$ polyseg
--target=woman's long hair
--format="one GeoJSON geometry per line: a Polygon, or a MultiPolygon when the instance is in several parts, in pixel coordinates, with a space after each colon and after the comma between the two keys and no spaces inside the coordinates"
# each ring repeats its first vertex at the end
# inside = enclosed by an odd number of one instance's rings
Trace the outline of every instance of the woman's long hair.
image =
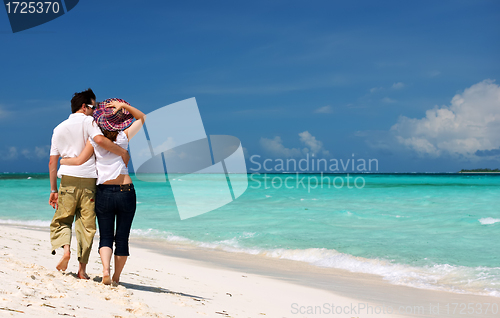
{"type": "Polygon", "coordinates": [[[109,131],[102,128],[101,129],[101,130],[104,136],[109,139],[113,142],[115,142],[119,131],[109,131]]]}

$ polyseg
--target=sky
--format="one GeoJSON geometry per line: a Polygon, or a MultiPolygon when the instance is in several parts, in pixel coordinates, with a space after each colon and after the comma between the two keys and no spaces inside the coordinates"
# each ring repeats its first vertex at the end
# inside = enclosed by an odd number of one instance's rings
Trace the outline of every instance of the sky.
{"type": "Polygon", "coordinates": [[[252,161],[305,158],[309,155],[329,160],[374,159],[378,160],[378,172],[455,172],[465,168],[500,168],[500,2],[496,1],[220,1],[108,1],[86,0],[61,17],[26,31],[12,33],[6,11],[0,12],[0,134],[0,172],[47,172],[52,129],[71,114],[70,101],[73,93],[92,87],[99,100],[115,97],[124,99],[146,113],[175,102],[195,96],[207,135],[231,135],[240,139],[246,155],[248,168],[254,168],[252,161]]]}

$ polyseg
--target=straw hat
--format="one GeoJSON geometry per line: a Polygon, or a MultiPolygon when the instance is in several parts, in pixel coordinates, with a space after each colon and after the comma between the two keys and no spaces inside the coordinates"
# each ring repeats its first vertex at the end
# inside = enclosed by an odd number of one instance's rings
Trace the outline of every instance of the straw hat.
{"type": "Polygon", "coordinates": [[[133,116],[126,110],[122,108],[117,112],[113,115],[114,107],[106,107],[107,103],[112,101],[116,101],[123,102],[129,105],[131,105],[124,100],[115,98],[111,98],[99,103],[96,109],[93,114],[93,117],[98,126],[106,130],[111,131],[120,131],[125,129],[132,124],[133,116]]]}

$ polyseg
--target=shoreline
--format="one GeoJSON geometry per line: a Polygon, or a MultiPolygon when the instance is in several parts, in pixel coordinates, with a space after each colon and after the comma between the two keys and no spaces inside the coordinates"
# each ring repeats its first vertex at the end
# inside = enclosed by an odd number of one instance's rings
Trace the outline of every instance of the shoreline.
{"type": "MultiPolygon", "coordinates": [[[[208,263],[215,267],[220,267],[232,270],[243,270],[257,274],[267,276],[305,286],[322,289],[332,292],[340,292],[339,286],[344,287],[358,281],[374,286],[381,284],[402,290],[406,289],[432,293],[443,293],[471,297],[490,297],[500,302],[500,297],[463,292],[453,292],[445,290],[422,288],[412,286],[392,284],[381,276],[376,274],[349,271],[347,269],[317,266],[307,262],[245,253],[246,252],[231,252],[216,248],[206,248],[188,244],[167,242],[157,239],[135,238],[131,244],[160,254],[208,263]],[[343,281],[346,285],[330,285],[324,278],[332,278],[343,281]]],[[[364,295],[357,292],[355,296],[364,295]]]]}
{"type": "MultiPolygon", "coordinates": [[[[186,244],[176,244],[145,239],[131,238],[131,256],[125,268],[122,280],[123,284],[114,290],[99,284],[101,270],[95,243],[88,269],[92,281],[82,281],[55,271],[55,265],[61,255],[51,256],[49,250],[48,229],[2,224],[0,228],[4,252],[14,249],[16,245],[30,245],[28,241],[38,240],[40,247],[29,246],[25,256],[15,261],[40,265],[56,280],[74,280],[73,284],[86,284],[102,293],[112,290],[118,296],[115,300],[123,305],[128,300],[140,305],[133,308],[139,316],[163,313],[163,317],[190,317],[194,315],[220,317],[264,317],[261,313],[271,317],[306,317],[295,310],[317,307],[329,303],[350,305],[363,303],[384,308],[393,308],[394,313],[382,317],[437,317],[430,310],[439,303],[439,317],[454,317],[458,314],[451,313],[452,308],[444,306],[454,303],[493,303],[500,304],[500,298],[437,291],[394,285],[375,275],[354,273],[345,270],[319,267],[301,262],[240,253],[233,253],[212,249],[206,249],[186,244]],[[408,314],[407,308],[425,308],[422,314],[408,314]],[[162,296],[169,295],[170,305],[164,302],[162,296]],[[398,307],[404,309],[404,315],[398,314],[398,307]],[[234,302],[237,298],[240,303],[235,307],[234,302]],[[211,313],[205,309],[213,307],[211,313]]],[[[357,315],[343,315],[347,317],[381,317],[381,314],[358,313],[357,315]]],[[[68,270],[74,273],[77,268],[74,252],[68,270]]],[[[2,261],[9,257],[14,260],[17,256],[3,252],[2,261]]],[[[329,317],[323,310],[323,315],[315,313],[314,317],[329,317]]],[[[481,317],[496,317],[497,315],[482,314],[481,317]]],[[[459,315],[472,318],[478,315],[459,315]]],[[[2,303],[1,307],[15,306],[2,303]]],[[[37,281],[28,276],[27,280],[37,281]]]]}
{"type": "MultiPolygon", "coordinates": [[[[270,250],[251,248],[239,248],[232,246],[216,245],[175,236],[173,240],[160,236],[145,236],[138,233],[131,233],[130,244],[147,249],[153,252],[165,255],[207,262],[219,267],[235,270],[247,269],[261,275],[268,275],[277,278],[315,288],[319,288],[329,291],[337,291],[321,281],[321,274],[326,277],[335,276],[363,277],[394,286],[407,287],[432,292],[446,292],[454,294],[499,298],[498,288],[492,290],[489,286],[496,287],[495,282],[490,282],[491,286],[484,283],[480,286],[474,283],[476,281],[480,283],[480,278],[471,282],[468,277],[460,277],[461,281],[451,274],[447,277],[442,275],[437,277],[426,267],[415,267],[402,263],[393,263],[384,260],[372,259],[339,253],[341,260],[340,265],[333,267],[320,265],[310,258],[310,254],[314,257],[318,252],[322,254],[321,248],[312,248],[311,253],[307,250],[297,250],[300,254],[291,256],[283,249],[270,250]],[[290,273],[277,270],[282,264],[287,264],[286,268],[295,268],[302,273],[309,273],[308,278],[301,274],[300,279],[290,273]],[[470,282],[456,285],[466,280],[470,282]],[[379,266],[373,269],[369,266],[379,266]],[[261,264],[268,264],[263,268],[261,264]]],[[[7,222],[2,224],[9,226],[19,226],[42,231],[48,226],[49,222],[45,225],[27,222],[19,224],[7,222]]],[[[445,262],[437,266],[449,266],[445,262]]],[[[467,269],[473,267],[463,267],[467,269]]],[[[464,270],[460,268],[456,270],[464,270]]]]}

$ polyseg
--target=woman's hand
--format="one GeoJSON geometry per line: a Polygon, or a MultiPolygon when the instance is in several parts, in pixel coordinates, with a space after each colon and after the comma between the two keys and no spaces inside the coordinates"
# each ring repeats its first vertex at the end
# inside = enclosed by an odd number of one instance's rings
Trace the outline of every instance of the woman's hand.
{"type": "Polygon", "coordinates": [[[67,165],[70,166],[75,164],[73,163],[72,165],[71,163],[73,160],[77,158],[78,157],[61,157],[61,161],[59,163],[63,165],[67,165]]]}
{"type": "Polygon", "coordinates": [[[121,102],[115,100],[106,104],[107,109],[108,108],[113,107],[114,109],[113,114],[116,114],[120,109],[124,108],[124,106],[128,104],[121,102]]]}
{"type": "Polygon", "coordinates": [[[62,165],[69,165],[68,163],[68,159],[77,158],[75,157],[62,157],[60,163],[62,165]]]}

